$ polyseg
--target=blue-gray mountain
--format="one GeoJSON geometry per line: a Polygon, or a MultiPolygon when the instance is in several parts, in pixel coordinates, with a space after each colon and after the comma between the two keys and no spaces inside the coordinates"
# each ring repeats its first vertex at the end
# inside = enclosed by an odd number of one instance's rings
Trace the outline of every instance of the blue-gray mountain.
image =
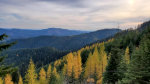
{"type": "Polygon", "coordinates": [[[122,30],[119,29],[102,29],[104,30],[100,30],[93,32],[77,35],[71,36],[60,36],[62,37],[56,36],[42,36],[30,38],[24,39],[15,39],[8,41],[11,42],[17,41],[17,44],[10,48],[13,49],[29,48],[33,48],[48,47],[53,47],[60,50],[73,50],[78,49],[86,45],[94,42],[100,40],[107,38],[112,36],[118,32],[122,30]]]}
{"type": "Polygon", "coordinates": [[[39,30],[24,29],[12,29],[0,28],[0,34],[3,34],[4,33],[8,35],[9,37],[9,39],[13,39],[26,38],[35,37],[43,35],[52,36],[67,36],[78,35],[83,33],[87,33],[90,31],[86,31],[72,30],[57,28],[51,28],[39,30]]]}

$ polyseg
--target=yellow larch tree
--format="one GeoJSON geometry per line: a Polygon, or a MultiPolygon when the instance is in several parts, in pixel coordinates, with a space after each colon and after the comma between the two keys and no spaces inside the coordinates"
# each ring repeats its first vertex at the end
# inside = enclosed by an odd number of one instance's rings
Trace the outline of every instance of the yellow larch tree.
{"type": "Polygon", "coordinates": [[[81,51],[78,51],[77,54],[77,58],[78,62],[77,60],[78,64],[78,70],[79,76],[81,74],[82,70],[82,62],[81,55],[81,51]]]}
{"type": "Polygon", "coordinates": [[[73,66],[74,78],[77,79],[78,79],[79,75],[78,70],[78,61],[77,63],[78,59],[77,61],[77,56],[74,56],[73,60],[74,58],[73,63],[74,65],[73,66]]]}
{"type": "Polygon", "coordinates": [[[22,75],[19,75],[19,79],[18,84],[23,84],[23,80],[21,76],[22,75]]]}
{"type": "Polygon", "coordinates": [[[47,71],[47,79],[50,80],[51,76],[51,65],[49,64],[47,71]]]}
{"type": "Polygon", "coordinates": [[[129,65],[130,60],[129,47],[127,47],[125,51],[125,54],[124,59],[127,65],[128,63],[129,65]]]}
{"type": "Polygon", "coordinates": [[[30,59],[30,63],[29,64],[28,69],[25,76],[25,81],[29,84],[36,84],[37,75],[35,70],[35,66],[32,60],[33,59],[30,59]]]}
{"type": "Polygon", "coordinates": [[[100,44],[99,58],[100,60],[99,71],[97,77],[98,81],[97,79],[97,84],[102,84],[102,75],[105,71],[107,64],[107,52],[106,54],[105,49],[104,42],[100,44]]]}
{"type": "Polygon", "coordinates": [[[67,74],[67,64],[64,64],[64,66],[62,70],[63,75],[66,76],[67,74]]]}
{"type": "Polygon", "coordinates": [[[40,84],[46,84],[47,82],[46,77],[46,73],[44,69],[45,68],[41,68],[40,73],[39,71],[39,76],[40,84]]]}
{"type": "Polygon", "coordinates": [[[58,60],[57,59],[54,63],[55,68],[56,67],[60,65],[61,63],[61,59],[58,60]]]}
{"type": "Polygon", "coordinates": [[[100,59],[98,49],[99,48],[95,47],[93,54],[94,67],[95,71],[94,69],[95,72],[95,75],[97,75],[99,74],[98,71],[99,73],[100,63],[99,57],[100,59]]]}
{"type": "Polygon", "coordinates": [[[90,78],[94,73],[94,62],[93,57],[91,51],[87,59],[85,68],[84,77],[85,78],[90,78]]]}
{"type": "Polygon", "coordinates": [[[4,82],[2,78],[0,76],[0,84],[4,84],[2,83],[4,82]]]}
{"type": "Polygon", "coordinates": [[[79,50],[76,54],[76,52],[73,54],[75,54],[73,62],[73,66],[74,76],[75,79],[78,79],[82,71],[82,66],[81,59],[80,52],[79,50]]]}
{"type": "Polygon", "coordinates": [[[7,74],[5,77],[5,84],[14,84],[12,80],[12,78],[10,74],[7,74]]]}
{"type": "Polygon", "coordinates": [[[73,66],[73,54],[71,53],[69,53],[66,58],[67,64],[67,69],[66,67],[67,71],[67,76],[70,76],[68,77],[72,76],[73,66]]]}
{"type": "Polygon", "coordinates": [[[53,76],[57,79],[61,78],[60,77],[58,73],[57,74],[57,70],[54,66],[52,73],[53,76]]]}

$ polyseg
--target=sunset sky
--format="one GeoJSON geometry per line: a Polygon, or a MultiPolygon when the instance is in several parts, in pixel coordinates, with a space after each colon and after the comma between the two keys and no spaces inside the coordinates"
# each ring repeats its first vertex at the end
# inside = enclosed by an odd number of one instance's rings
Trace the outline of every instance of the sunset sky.
{"type": "Polygon", "coordinates": [[[0,0],[0,28],[13,28],[34,29],[42,29],[54,27],[59,28],[71,29],[80,30],[95,30],[107,28],[115,28],[119,25],[121,30],[122,29],[126,29],[131,27],[135,28],[136,26],[144,21],[150,20],[150,0],[0,0]]]}

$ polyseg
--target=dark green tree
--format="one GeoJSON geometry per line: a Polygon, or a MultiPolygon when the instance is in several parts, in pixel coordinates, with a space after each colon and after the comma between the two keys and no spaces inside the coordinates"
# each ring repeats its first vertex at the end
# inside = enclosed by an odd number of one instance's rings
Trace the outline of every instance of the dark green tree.
{"type": "Polygon", "coordinates": [[[118,81],[119,77],[118,73],[119,75],[119,71],[118,68],[121,58],[121,51],[122,53],[121,49],[118,48],[118,46],[116,46],[112,48],[111,51],[111,55],[110,59],[108,63],[108,67],[107,65],[106,70],[104,74],[103,83],[106,84],[114,84],[118,81]]]}
{"type": "Polygon", "coordinates": [[[124,83],[131,84],[150,84],[150,26],[144,33],[142,40],[141,40],[139,48],[138,47],[132,55],[131,64],[130,62],[129,68],[126,74],[126,76],[123,80],[124,83]]]}
{"type": "MultiPolygon", "coordinates": [[[[6,66],[3,61],[5,61],[3,60],[7,57],[5,56],[0,56],[0,76],[2,77],[9,73],[11,73],[15,71],[17,69],[11,68],[11,66],[6,66]]],[[[9,36],[6,36],[8,35],[3,34],[1,35],[0,36],[0,42],[1,40],[0,45],[0,53],[8,48],[14,44],[15,43],[4,43],[4,39],[9,36]]]]}

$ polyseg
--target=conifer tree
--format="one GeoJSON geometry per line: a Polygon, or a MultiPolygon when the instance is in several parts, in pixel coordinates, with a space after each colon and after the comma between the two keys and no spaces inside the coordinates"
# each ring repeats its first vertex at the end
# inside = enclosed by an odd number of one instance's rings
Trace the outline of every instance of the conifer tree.
{"type": "Polygon", "coordinates": [[[0,84],[4,84],[2,83],[4,82],[2,78],[0,76],[0,84]]]}
{"type": "Polygon", "coordinates": [[[122,83],[121,79],[122,80],[124,77],[125,79],[125,75],[127,71],[129,62],[130,62],[129,48],[128,46],[125,50],[125,54],[120,56],[121,58],[121,60],[119,64],[117,69],[118,71],[117,75],[118,73],[118,82],[122,83]]]}
{"type": "Polygon", "coordinates": [[[52,73],[54,77],[55,76],[58,80],[59,78],[59,73],[58,75],[57,70],[54,66],[53,71],[52,73]]]}
{"type": "Polygon", "coordinates": [[[39,76],[40,84],[46,84],[47,82],[46,77],[46,73],[44,69],[45,68],[41,68],[40,73],[39,71],[39,76]]]}
{"type": "Polygon", "coordinates": [[[20,74],[18,84],[23,84],[23,81],[21,76],[20,74]]]}
{"type": "Polygon", "coordinates": [[[124,57],[126,64],[129,64],[130,60],[129,49],[129,47],[127,47],[125,51],[125,57],[124,57]]]}
{"type": "Polygon", "coordinates": [[[100,58],[99,71],[97,77],[97,84],[102,84],[103,72],[104,74],[107,64],[107,55],[105,51],[104,43],[101,43],[100,45],[100,49],[99,58],[100,58]]]}
{"type": "Polygon", "coordinates": [[[78,64],[78,70],[79,76],[81,74],[82,70],[82,64],[81,55],[81,51],[78,51],[77,54],[77,58],[78,62],[77,60],[78,64]]]}
{"type": "Polygon", "coordinates": [[[104,72],[103,81],[104,84],[106,83],[107,84],[115,84],[119,79],[118,72],[119,74],[118,67],[121,59],[121,55],[122,51],[118,48],[118,45],[114,45],[114,46],[111,50],[111,54],[110,59],[108,63],[108,66],[106,67],[106,71],[104,72]]]}
{"type": "Polygon", "coordinates": [[[7,74],[5,77],[5,84],[14,84],[12,80],[12,78],[10,74],[7,74]]]}
{"type": "Polygon", "coordinates": [[[35,70],[35,66],[32,60],[33,59],[30,59],[30,63],[29,64],[28,69],[25,76],[25,81],[29,84],[36,84],[37,75],[35,70]]]}
{"type": "Polygon", "coordinates": [[[72,76],[73,66],[73,54],[71,53],[70,52],[67,56],[67,60],[66,58],[67,64],[67,76],[70,77],[72,76]]]}
{"type": "Polygon", "coordinates": [[[126,75],[126,76],[123,80],[124,83],[129,84],[149,84],[150,82],[149,78],[150,80],[150,26],[145,32],[141,41],[140,44],[139,48],[135,50],[131,57],[132,57],[132,58],[129,65],[126,75]]]}
{"type": "Polygon", "coordinates": [[[94,65],[93,64],[94,68],[94,79],[97,81],[98,76],[100,71],[99,71],[102,66],[100,66],[99,53],[97,47],[98,46],[96,46],[93,53],[93,59],[92,57],[93,61],[94,65]]]}
{"type": "Polygon", "coordinates": [[[58,84],[58,82],[60,78],[59,74],[57,73],[57,69],[54,67],[52,72],[51,79],[49,83],[50,84],[58,84]]]}
{"type": "MultiPolygon", "coordinates": [[[[13,72],[17,70],[15,68],[11,68],[11,66],[7,66],[2,63],[4,61],[5,57],[6,56],[0,56],[0,66],[1,64],[0,69],[0,77],[6,76],[5,75],[13,72]]],[[[9,37],[5,34],[1,34],[3,35],[0,35],[0,42],[1,40],[0,45],[0,53],[4,50],[5,50],[15,44],[14,42],[12,43],[7,43],[1,42],[7,37],[9,37]]]]}
{"type": "Polygon", "coordinates": [[[76,79],[78,79],[82,71],[82,66],[81,59],[80,52],[74,54],[76,54],[74,57],[73,63],[74,61],[73,65],[74,77],[76,79]]]}
{"type": "Polygon", "coordinates": [[[93,58],[92,53],[90,53],[86,62],[85,70],[84,74],[84,78],[91,78],[93,76],[94,72],[94,62],[93,58]]]}
{"type": "Polygon", "coordinates": [[[47,71],[47,79],[50,80],[51,76],[51,65],[49,64],[47,71]]]}
{"type": "Polygon", "coordinates": [[[66,76],[67,76],[67,64],[64,64],[64,66],[62,70],[63,75],[66,76]]]}
{"type": "Polygon", "coordinates": [[[78,79],[79,75],[78,70],[78,61],[77,63],[78,59],[77,61],[77,56],[74,56],[73,60],[74,58],[73,62],[74,66],[73,66],[74,78],[77,79],[78,79]]]}

